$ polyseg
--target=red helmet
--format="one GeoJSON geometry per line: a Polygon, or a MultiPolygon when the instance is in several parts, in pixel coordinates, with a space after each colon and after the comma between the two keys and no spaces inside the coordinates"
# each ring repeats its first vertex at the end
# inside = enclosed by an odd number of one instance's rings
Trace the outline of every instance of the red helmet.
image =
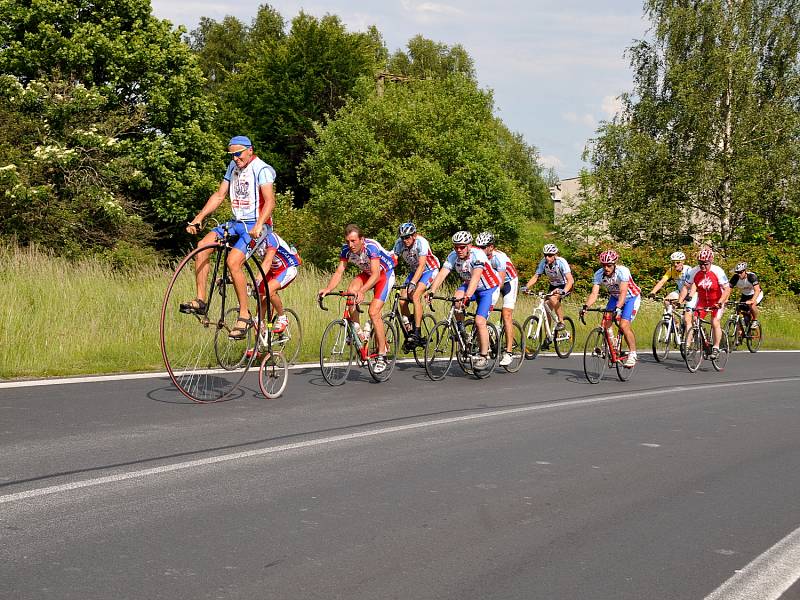
{"type": "Polygon", "coordinates": [[[610,263],[615,263],[619,257],[618,253],[614,250],[606,250],[599,255],[599,262],[603,264],[610,263]]]}
{"type": "Polygon", "coordinates": [[[702,248],[698,254],[698,260],[706,262],[713,262],[714,258],[714,254],[712,249],[708,248],[702,248]]]}

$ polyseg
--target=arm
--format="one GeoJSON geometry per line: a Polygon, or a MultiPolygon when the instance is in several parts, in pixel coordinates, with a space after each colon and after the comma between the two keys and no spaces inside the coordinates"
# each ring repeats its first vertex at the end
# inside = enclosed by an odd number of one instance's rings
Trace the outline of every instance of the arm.
{"type": "Polygon", "coordinates": [[[726,283],[722,289],[722,294],[720,298],[718,304],[719,302],[720,307],[724,306],[730,296],[732,291],[732,287],[726,283]]]}
{"type": "Polygon", "coordinates": [[[204,206],[191,221],[192,224],[186,226],[186,231],[191,234],[195,234],[199,230],[200,226],[207,216],[211,215],[220,205],[224,201],[229,189],[229,181],[223,180],[220,184],[219,188],[211,195],[204,206]]]}
{"type": "Polygon", "coordinates": [[[527,288],[531,288],[535,285],[538,280],[539,276],[538,274],[534,274],[530,279],[527,284],[526,286],[527,288]]]}
{"type": "Polygon", "coordinates": [[[679,295],[678,304],[682,304],[687,296],[695,297],[696,289],[696,284],[692,282],[691,286],[685,284],[679,295]]]}
{"type": "Polygon", "coordinates": [[[465,294],[465,298],[471,298],[475,293],[481,277],[483,272],[483,267],[481,266],[473,269],[471,274],[471,278],[467,287],[465,294]]]}
{"type": "Polygon", "coordinates": [[[410,283],[414,284],[415,287],[425,271],[426,267],[426,260],[420,260],[415,272],[412,278],[410,283]]]}
{"type": "MultiPolygon", "coordinates": [[[[753,287],[754,287],[754,291],[753,298],[750,300],[746,303],[752,306],[755,306],[759,295],[762,293],[762,289],[759,283],[755,283],[753,287]]],[[[732,292],[732,287],[731,290],[732,292]]]]}
{"type": "Polygon", "coordinates": [[[567,273],[566,274],[565,278],[566,282],[564,289],[564,294],[568,294],[572,289],[574,285],[574,278],[571,271],[567,273]]]}
{"type": "Polygon", "coordinates": [[[627,298],[627,293],[629,285],[629,281],[621,281],[620,283],[618,299],[617,304],[617,310],[620,312],[627,298]]]}
{"type": "Polygon", "coordinates": [[[655,284],[651,291],[649,295],[653,296],[654,295],[666,284],[668,280],[668,276],[665,274],[660,280],[660,281],[655,284]]]}
{"type": "Polygon", "coordinates": [[[431,283],[429,289],[428,294],[433,295],[438,289],[444,280],[450,272],[450,268],[445,265],[448,263],[444,263],[440,269],[437,275],[431,283]]]}
{"type": "Polygon", "coordinates": [[[599,295],[600,285],[598,284],[594,284],[590,293],[585,302],[585,307],[591,307],[596,301],[599,295]]]}

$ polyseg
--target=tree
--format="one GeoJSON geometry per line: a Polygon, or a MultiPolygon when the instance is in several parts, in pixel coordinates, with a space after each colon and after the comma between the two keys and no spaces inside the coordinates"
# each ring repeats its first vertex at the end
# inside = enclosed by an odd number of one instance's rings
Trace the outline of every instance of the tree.
{"type": "Polygon", "coordinates": [[[306,218],[312,225],[313,251],[305,253],[321,265],[331,258],[332,249],[340,243],[344,226],[349,222],[359,223],[370,237],[393,241],[398,223],[412,219],[431,241],[440,256],[448,252],[450,236],[458,229],[480,230],[491,229],[506,247],[514,247],[521,221],[527,219],[535,202],[546,203],[547,192],[542,183],[534,183],[535,173],[524,169],[532,166],[530,151],[493,116],[492,94],[479,89],[473,81],[457,74],[446,78],[388,85],[382,97],[373,93],[368,99],[350,101],[327,125],[318,125],[312,153],[304,163],[304,171],[313,196],[304,209],[306,218]],[[546,197],[530,196],[532,189],[546,197]]]}
{"type": "Polygon", "coordinates": [[[628,49],[634,71],[635,92],[623,96],[624,112],[601,127],[589,150],[599,200],[614,235],[635,242],[669,241],[677,244],[712,233],[722,246],[747,236],[775,234],[788,215],[799,215],[798,168],[800,161],[800,80],[798,65],[800,5],[794,0],[699,0],[691,4],[680,0],[647,0],[644,11],[654,24],[654,40],[641,40],[628,49]]]}
{"type": "Polygon", "coordinates": [[[407,46],[408,52],[399,50],[394,53],[388,63],[388,69],[391,73],[405,75],[419,79],[436,78],[442,79],[455,74],[459,74],[471,79],[475,79],[474,63],[462,45],[448,46],[417,35],[408,42],[407,46]]]}
{"type": "MultiPolygon", "coordinates": [[[[102,202],[111,197],[128,219],[136,217],[169,234],[163,236],[166,244],[172,244],[175,223],[185,220],[197,204],[205,200],[215,181],[205,173],[223,168],[216,138],[209,133],[213,105],[202,95],[203,77],[190,50],[181,40],[181,30],[172,30],[170,23],[151,17],[149,0],[94,2],[87,0],[43,0],[33,3],[16,0],[0,2],[0,72],[9,75],[4,81],[4,110],[12,112],[18,123],[24,123],[29,135],[20,140],[3,140],[18,145],[23,152],[14,164],[18,179],[31,189],[48,189],[53,206],[76,227],[72,203],[93,198],[98,203],[85,214],[103,215],[102,202]],[[95,142],[112,144],[98,150],[87,131],[97,136],[95,142]],[[90,179],[94,194],[80,192],[90,179]],[[81,180],[74,168],[90,178],[81,180]],[[78,155],[90,162],[76,163],[78,155]]],[[[103,219],[82,225],[97,231],[105,227],[103,219]]],[[[84,244],[106,239],[103,235],[79,240],[84,244]]]]}
{"type": "Polygon", "coordinates": [[[375,28],[355,33],[348,32],[337,16],[328,15],[319,19],[301,12],[292,22],[289,34],[272,44],[267,51],[254,51],[237,68],[237,72],[230,75],[220,92],[220,114],[216,126],[225,134],[248,132],[253,139],[259,154],[276,168],[283,189],[292,188],[301,205],[308,197],[307,189],[299,182],[296,169],[309,150],[309,139],[315,135],[315,125],[336,112],[355,91],[360,78],[368,78],[371,82],[385,57],[385,50],[380,36],[375,28]]]}

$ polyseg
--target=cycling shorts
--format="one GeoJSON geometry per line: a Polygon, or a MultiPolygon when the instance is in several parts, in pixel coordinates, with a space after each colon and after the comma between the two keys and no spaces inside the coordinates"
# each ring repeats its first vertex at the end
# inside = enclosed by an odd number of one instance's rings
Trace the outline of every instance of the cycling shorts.
{"type": "Polygon", "coordinates": [[[717,319],[721,319],[725,309],[724,306],[717,309],[713,309],[708,310],[702,309],[697,310],[697,316],[700,318],[704,318],[709,314],[712,320],[717,319]]]}
{"type": "Polygon", "coordinates": [[[500,292],[502,296],[502,308],[514,310],[516,303],[518,294],[519,280],[518,278],[514,278],[509,281],[506,281],[503,286],[500,287],[500,292]]]}
{"type": "MultiPolygon", "coordinates": [[[[377,282],[373,288],[374,294],[374,299],[386,302],[390,292],[395,282],[395,276],[394,271],[387,272],[383,270],[377,282]]],[[[362,272],[353,279],[355,280],[359,280],[363,286],[370,279],[370,274],[362,272]]]]}
{"type": "MultiPolygon", "coordinates": [[[[277,271],[271,271],[265,275],[267,284],[271,281],[275,280],[279,282],[279,290],[287,287],[296,277],[298,273],[298,270],[296,266],[293,266],[277,271]]],[[[260,295],[264,295],[266,293],[264,281],[260,281],[258,286],[260,295]]]]}
{"type": "Polygon", "coordinates": [[[562,296],[566,286],[566,282],[565,284],[559,285],[554,285],[550,284],[549,288],[548,293],[552,293],[555,290],[562,290],[562,296]]]}
{"type": "MultiPolygon", "coordinates": [[[[476,291],[469,299],[469,301],[477,301],[476,315],[488,319],[489,313],[491,312],[493,305],[498,301],[500,288],[499,286],[494,286],[496,287],[476,291]]],[[[465,293],[468,284],[465,283],[457,289],[465,293]]]]}
{"type": "MultiPolygon", "coordinates": [[[[621,314],[621,318],[632,323],[638,311],[641,301],[641,296],[633,296],[626,300],[622,307],[621,314]]],[[[612,310],[617,308],[618,297],[611,296],[606,307],[607,310],[612,310]]]]}
{"type": "MultiPolygon", "coordinates": [[[[752,300],[753,296],[753,294],[749,294],[749,295],[742,294],[739,300],[740,303],[743,303],[752,300]]],[[[763,291],[761,291],[758,296],[756,300],[756,305],[760,305],[763,299],[763,291]]]]}
{"type": "MultiPolygon", "coordinates": [[[[439,271],[438,269],[429,269],[424,271],[422,275],[417,283],[428,287],[431,280],[436,277],[439,271]]],[[[414,273],[410,273],[405,280],[404,285],[407,286],[411,281],[413,277],[414,273]]]]}
{"type": "MultiPolygon", "coordinates": [[[[246,255],[249,248],[248,247],[252,239],[248,231],[255,225],[256,221],[245,221],[229,220],[226,224],[231,234],[235,234],[239,236],[233,247],[246,255]]],[[[213,232],[217,234],[218,239],[222,239],[224,235],[223,225],[213,228],[213,232]]],[[[271,225],[264,225],[264,229],[262,229],[262,233],[268,233],[273,231],[271,225]]]]}

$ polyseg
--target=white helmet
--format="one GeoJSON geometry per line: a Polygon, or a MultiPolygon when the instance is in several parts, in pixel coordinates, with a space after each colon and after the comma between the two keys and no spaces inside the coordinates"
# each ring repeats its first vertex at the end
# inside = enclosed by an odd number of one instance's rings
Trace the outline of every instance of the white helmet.
{"type": "Polygon", "coordinates": [[[735,266],[734,271],[738,273],[741,272],[746,271],[749,265],[745,262],[740,262],[735,266]]]}
{"type": "Polygon", "coordinates": [[[475,245],[481,248],[491,245],[495,245],[495,236],[491,232],[485,231],[478,234],[475,240],[475,245]]]}
{"type": "Polygon", "coordinates": [[[543,248],[543,254],[547,255],[548,254],[556,254],[558,253],[558,249],[556,245],[552,244],[546,244],[543,248]]]}
{"type": "Polygon", "coordinates": [[[675,251],[677,252],[673,252],[670,256],[670,261],[683,261],[687,258],[686,257],[685,253],[681,251],[675,251]]]}
{"type": "Polygon", "coordinates": [[[452,237],[452,242],[459,245],[466,244],[471,244],[473,240],[471,233],[468,231],[463,231],[463,230],[455,233],[452,237]]]}

